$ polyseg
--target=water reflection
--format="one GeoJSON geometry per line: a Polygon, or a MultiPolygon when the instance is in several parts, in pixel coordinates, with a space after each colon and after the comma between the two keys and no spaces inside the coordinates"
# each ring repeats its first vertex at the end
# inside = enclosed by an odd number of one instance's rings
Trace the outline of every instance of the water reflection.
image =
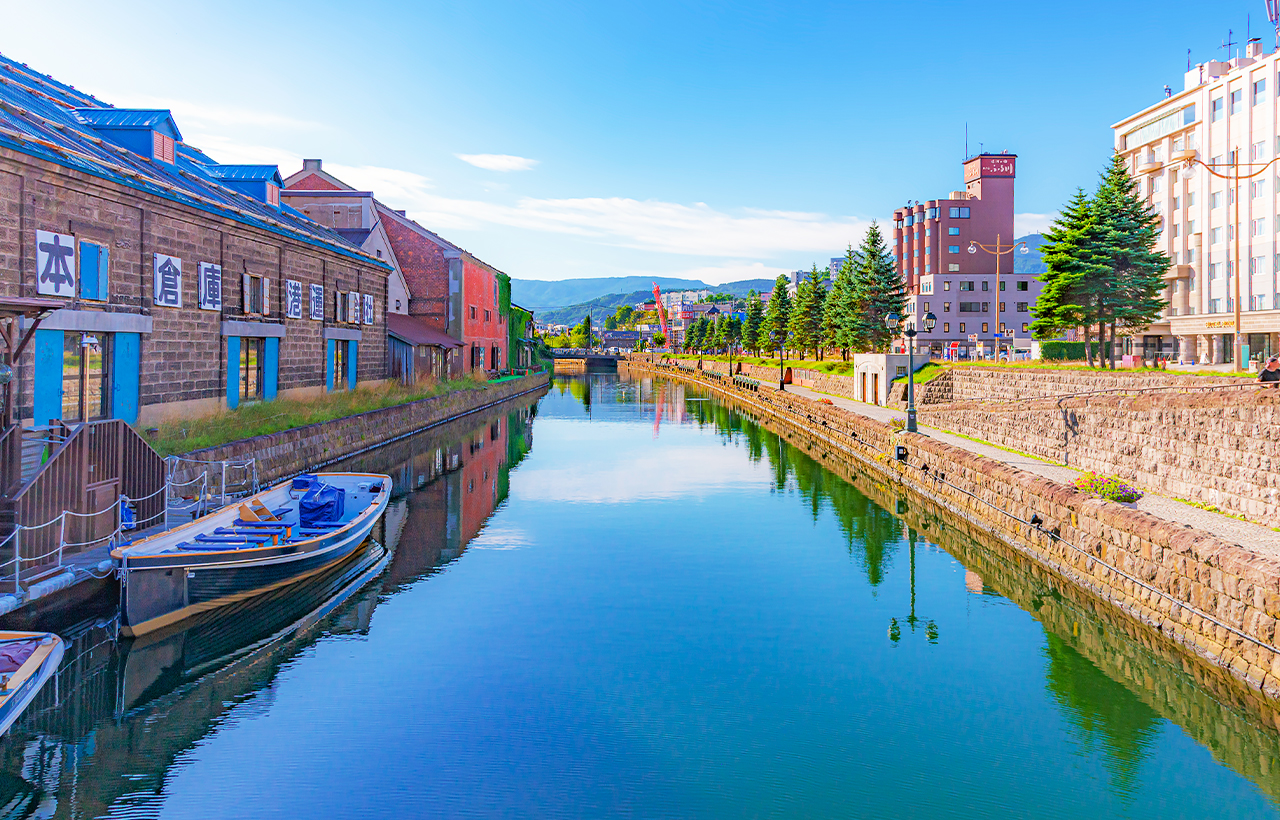
{"type": "Polygon", "coordinates": [[[378,601],[458,558],[509,492],[509,472],[531,451],[535,398],[513,400],[497,410],[445,424],[327,468],[388,473],[394,478],[393,501],[370,542],[342,563],[300,583],[192,619],[135,640],[118,639],[114,617],[60,627],[70,646],[62,668],[0,745],[0,818],[50,817],[153,816],[162,810],[164,785],[203,738],[250,715],[271,709],[276,676],[318,640],[365,635],[378,601]],[[370,586],[369,581],[381,574],[383,582],[370,586]]]}

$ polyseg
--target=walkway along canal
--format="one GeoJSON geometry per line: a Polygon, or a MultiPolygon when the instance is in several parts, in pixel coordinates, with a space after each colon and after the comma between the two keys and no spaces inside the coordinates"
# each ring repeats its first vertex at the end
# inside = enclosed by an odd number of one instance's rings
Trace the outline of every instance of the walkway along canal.
{"type": "Polygon", "coordinates": [[[549,394],[521,398],[333,465],[392,474],[397,489],[376,544],[314,583],[135,645],[116,640],[108,616],[61,630],[73,642],[60,676],[0,746],[0,797],[19,817],[571,817],[623,815],[701,817],[1280,817],[1280,739],[1259,699],[1149,630],[950,511],[879,474],[844,463],[768,414],[679,379],[601,375],[557,379],[549,394]]]}

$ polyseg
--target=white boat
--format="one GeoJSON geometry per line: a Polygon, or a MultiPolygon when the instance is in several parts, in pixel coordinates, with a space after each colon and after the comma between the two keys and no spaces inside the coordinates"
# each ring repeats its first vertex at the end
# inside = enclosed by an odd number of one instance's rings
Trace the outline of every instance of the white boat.
{"type": "Polygon", "coordinates": [[[296,477],[231,506],[174,529],[141,540],[113,551],[121,581],[121,632],[127,636],[140,635],[204,612],[307,578],[351,554],[367,538],[389,502],[393,481],[386,475],[358,473],[321,473],[296,477]]]}
{"type": "Polygon", "coordinates": [[[65,643],[58,636],[51,633],[0,631],[0,734],[5,733],[22,713],[49,678],[56,672],[65,651],[65,643]]]}

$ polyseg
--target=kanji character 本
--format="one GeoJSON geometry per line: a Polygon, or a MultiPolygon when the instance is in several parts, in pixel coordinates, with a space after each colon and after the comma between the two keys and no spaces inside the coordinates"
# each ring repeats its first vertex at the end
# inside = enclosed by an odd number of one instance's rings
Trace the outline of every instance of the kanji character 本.
{"type": "Polygon", "coordinates": [[[157,306],[174,307],[182,307],[181,284],[181,261],[174,257],[157,254],[155,258],[154,285],[154,302],[157,306]]]}
{"type": "Polygon", "coordinates": [[[75,245],[75,237],[37,230],[38,293],[75,296],[75,278],[72,267],[74,263],[75,245]]]}

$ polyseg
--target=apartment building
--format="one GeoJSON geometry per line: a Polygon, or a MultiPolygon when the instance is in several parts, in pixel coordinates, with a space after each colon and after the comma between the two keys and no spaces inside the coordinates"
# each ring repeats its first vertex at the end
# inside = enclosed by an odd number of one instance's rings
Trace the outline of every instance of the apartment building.
{"type": "Polygon", "coordinates": [[[1016,154],[977,154],[963,162],[965,189],[953,191],[943,198],[912,203],[895,211],[892,254],[907,291],[907,316],[919,332],[914,344],[932,355],[958,358],[989,357],[1022,341],[1029,345],[1032,311],[1042,286],[1033,273],[1014,273],[1014,254],[1021,251],[1014,241],[1014,193],[1016,154]],[[933,312],[937,321],[932,333],[924,328],[923,316],[933,312]]]}
{"type": "Polygon", "coordinates": [[[1166,275],[1166,310],[1161,319],[1134,337],[1149,358],[1154,350],[1187,363],[1213,364],[1258,358],[1277,353],[1280,329],[1277,278],[1280,262],[1278,189],[1280,185],[1280,131],[1277,127],[1280,56],[1266,53],[1260,41],[1253,40],[1234,59],[1198,64],[1185,73],[1182,92],[1167,90],[1159,101],[1112,126],[1116,149],[1125,159],[1142,192],[1163,220],[1158,248],[1169,255],[1173,263],[1166,275]]]}

